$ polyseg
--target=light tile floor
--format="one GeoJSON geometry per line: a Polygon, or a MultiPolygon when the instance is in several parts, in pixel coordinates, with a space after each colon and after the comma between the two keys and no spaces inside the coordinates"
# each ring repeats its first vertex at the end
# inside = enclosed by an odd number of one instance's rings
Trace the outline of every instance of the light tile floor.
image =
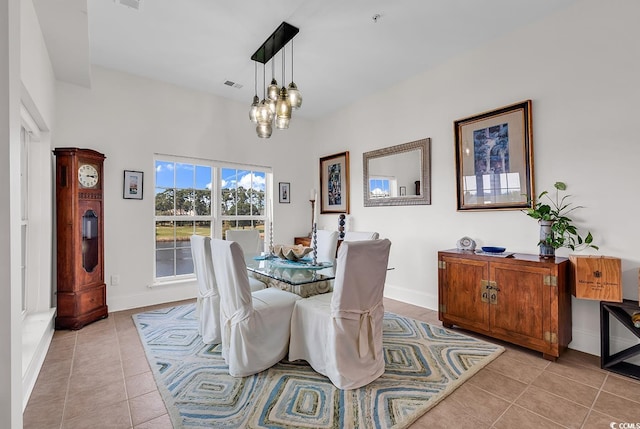
{"type": "MultiPolygon", "coordinates": [[[[501,342],[507,348],[504,353],[413,424],[411,429],[462,428],[536,428],[580,428],[607,429],[611,423],[640,423],[640,382],[599,369],[599,357],[569,350],[555,363],[542,359],[541,354],[501,342]]],[[[156,386],[141,343],[131,317],[134,313],[184,303],[179,302],[112,313],[105,319],[89,325],[78,331],[56,331],[39,377],[24,414],[24,428],[42,429],[61,428],[97,429],[104,428],[137,428],[161,429],[173,427],[156,386]]],[[[438,325],[437,312],[385,298],[385,310],[438,325]]]]}

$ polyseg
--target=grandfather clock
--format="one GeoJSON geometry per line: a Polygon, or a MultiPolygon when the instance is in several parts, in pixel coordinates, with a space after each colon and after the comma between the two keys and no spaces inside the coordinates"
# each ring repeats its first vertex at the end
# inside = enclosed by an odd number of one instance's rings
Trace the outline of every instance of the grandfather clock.
{"type": "Polygon", "coordinates": [[[56,329],[79,329],[89,323],[108,316],[108,309],[106,303],[106,286],[104,278],[103,250],[104,246],[103,229],[103,169],[104,155],[91,149],[68,148],[56,148],[53,152],[56,158],[57,272],[57,314],[55,323],[56,329]]]}

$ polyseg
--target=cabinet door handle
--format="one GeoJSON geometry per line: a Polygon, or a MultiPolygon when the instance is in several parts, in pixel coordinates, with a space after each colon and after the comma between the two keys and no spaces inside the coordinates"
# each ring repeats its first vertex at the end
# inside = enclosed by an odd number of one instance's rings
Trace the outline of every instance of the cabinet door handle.
{"type": "Polygon", "coordinates": [[[490,304],[497,304],[497,295],[496,293],[492,293],[490,299],[490,304]]]}

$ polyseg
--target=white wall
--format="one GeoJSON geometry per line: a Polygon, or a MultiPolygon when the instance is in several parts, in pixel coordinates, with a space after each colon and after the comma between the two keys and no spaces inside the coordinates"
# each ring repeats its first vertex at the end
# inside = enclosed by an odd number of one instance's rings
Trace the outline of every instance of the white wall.
{"type": "MultiPolygon", "coordinates": [[[[375,230],[393,241],[389,264],[396,268],[388,274],[386,291],[389,296],[437,309],[437,250],[453,248],[460,237],[469,235],[481,245],[502,245],[513,251],[537,254],[538,224],[519,211],[456,212],[456,182],[454,160],[453,121],[527,99],[533,100],[533,136],[535,185],[538,192],[551,188],[554,181],[565,181],[576,202],[585,206],[574,218],[592,231],[600,248],[599,254],[623,258],[624,298],[637,300],[640,230],[636,225],[640,202],[636,197],[638,180],[637,161],[640,157],[640,140],[634,125],[640,115],[640,43],[640,28],[636,22],[640,12],[640,1],[618,0],[607,2],[584,0],[548,18],[359,102],[314,124],[316,156],[350,149],[351,163],[351,204],[354,229],[375,230]],[[432,206],[363,208],[362,183],[362,152],[416,140],[432,137],[432,206]]],[[[573,348],[599,355],[599,302],[573,299],[573,348]]],[[[337,221],[324,215],[321,222],[332,224],[337,221]]],[[[565,257],[569,252],[564,249],[557,253],[565,257]]],[[[620,329],[613,334],[625,336],[620,329]]]]}
{"type": "Polygon", "coordinates": [[[196,284],[148,287],[153,281],[154,211],[153,187],[154,174],[153,153],[169,154],[273,167],[275,187],[281,181],[291,183],[291,204],[275,204],[274,242],[291,243],[294,236],[307,232],[310,213],[308,194],[314,176],[308,167],[317,161],[309,149],[309,124],[303,119],[294,117],[288,130],[274,130],[271,139],[259,139],[255,133],[255,127],[248,119],[249,99],[245,105],[202,93],[94,66],[92,70],[92,89],[87,89],[59,83],[57,94],[57,130],[53,137],[53,146],[90,147],[105,154],[105,274],[109,310],[113,311],[195,296],[196,284]],[[122,199],[122,182],[124,169],[144,171],[144,197],[142,201],[122,199]],[[120,284],[114,287],[109,284],[110,275],[120,275],[120,284]]]}

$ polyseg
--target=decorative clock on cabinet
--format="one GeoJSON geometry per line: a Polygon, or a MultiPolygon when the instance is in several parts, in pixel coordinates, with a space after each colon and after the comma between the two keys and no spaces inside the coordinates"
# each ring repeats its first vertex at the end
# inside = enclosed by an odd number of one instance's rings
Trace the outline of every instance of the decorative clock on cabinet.
{"type": "Polygon", "coordinates": [[[56,157],[57,277],[57,304],[56,329],[79,329],[89,323],[108,316],[108,309],[106,303],[106,285],[104,281],[103,248],[103,169],[104,155],[91,149],[68,148],[56,148],[53,152],[56,157]]]}

